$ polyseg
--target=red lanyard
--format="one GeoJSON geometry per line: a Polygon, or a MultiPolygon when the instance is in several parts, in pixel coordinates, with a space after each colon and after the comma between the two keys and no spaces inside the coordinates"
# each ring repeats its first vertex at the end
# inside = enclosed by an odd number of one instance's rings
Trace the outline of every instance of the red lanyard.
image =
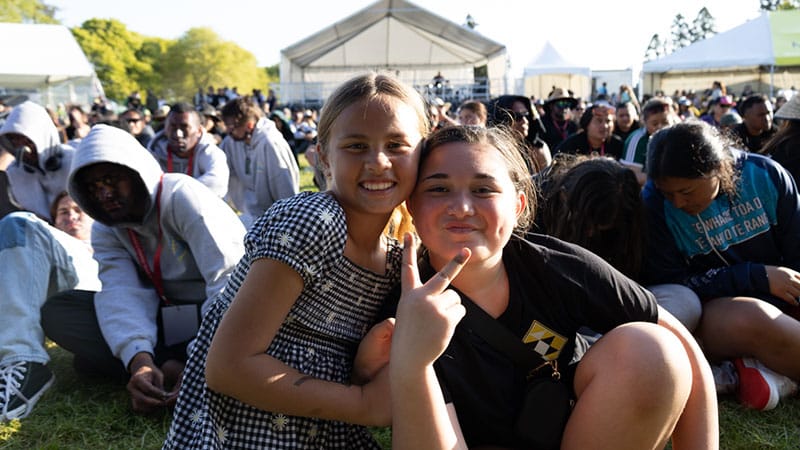
{"type": "MultiPolygon", "coordinates": [[[[191,152],[188,158],[188,165],[187,169],[186,174],[193,177],[193,165],[194,151],[191,152]]],[[[168,156],[167,165],[167,172],[173,173],[173,152],[167,149],[168,156]]]]}
{"type": "Polygon", "coordinates": [[[157,218],[159,230],[158,237],[158,242],[153,261],[153,268],[151,269],[149,265],[138,235],[136,232],[129,228],[127,229],[129,237],[134,248],[139,263],[153,284],[159,296],[164,303],[168,305],[170,304],[165,295],[164,291],[162,275],[160,265],[161,252],[163,247],[162,242],[162,238],[163,234],[160,219],[160,198],[162,190],[163,178],[163,173],[158,186],[156,198],[157,218]]]}
{"type": "Polygon", "coordinates": [[[604,150],[605,148],[605,143],[604,141],[602,145],[601,143],[600,152],[600,156],[604,156],[605,154],[604,150]]]}

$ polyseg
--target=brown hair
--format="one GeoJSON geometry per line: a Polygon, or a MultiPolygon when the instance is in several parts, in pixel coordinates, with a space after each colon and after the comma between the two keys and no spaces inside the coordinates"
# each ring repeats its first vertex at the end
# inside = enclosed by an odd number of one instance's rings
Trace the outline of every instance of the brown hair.
{"type": "Polygon", "coordinates": [[[517,191],[524,193],[526,197],[526,206],[517,219],[516,232],[523,232],[531,226],[535,215],[536,203],[536,191],[529,172],[520,147],[521,143],[513,131],[503,126],[496,126],[488,128],[476,126],[450,126],[435,132],[421,143],[420,168],[434,149],[445,144],[455,142],[461,142],[469,144],[482,144],[495,148],[501,155],[508,169],[509,176],[517,191]]]}

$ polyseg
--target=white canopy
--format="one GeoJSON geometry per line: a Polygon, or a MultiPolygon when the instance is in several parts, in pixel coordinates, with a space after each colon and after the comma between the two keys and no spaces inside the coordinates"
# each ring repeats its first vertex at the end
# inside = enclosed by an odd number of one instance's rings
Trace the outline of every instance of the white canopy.
{"type": "Polygon", "coordinates": [[[96,72],[67,27],[59,25],[0,23],[0,33],[4,38],[2,53],[3,62],[0,66],[0,88],[35,89],[77,78],[91,78],[96,72]]]}
{"type": "Polygon", "coordinates": [[[564,58],[549,41],[545,41],[542,50],[526,65],[523,75],[525,77],[544,74],[567,74],[582,75],[587,77],[591,77],[591,69],[587,66],[578,65],[571,62],[564,58]]]}
{"type": "Polygon", "coordinates": [[[739,26],[724,32],[694,43],[656,60],[648,61],[643,64],[643,72],[661,72],[757,66],[774,64],[774,57],[769,20],[767,14],[762,15],[739,26]]]}
{"type": "Polygon", "coordinates": [[[405,0],[378,0],[373,4],[281,51],[281,101],[290,102],[288,90],[292,85],[303,84],[306,90],[310,84],[329,84],[336,85],[357,73],[372,70],[392,72],[400,79],[415,84],[427,83],[439,72],[452,83],[474,82],[476,67],[485,70],[488,79],[504,79],[506,67],[506,48],[471,29],[451,22],[405,0]]]}
{"type": "Polygon", "coordinates": [[[102,93],[96,78],[94,68],[67,27],[61,25],[35,24],[0,23],[0,36],[4,36],[4,43],[2,47],[2,64],[0,64],[0,89],[36,91],[48,98],[44,101],[52,100],[53,92],[63,88],[70,91],[73,97],[64,100],[87,102],[86,98],[75,99],[77,91],[91,91],[95,94],[102,93]]]}
{"type": "Polygon", "coordinates": [[[526,66],[523,72],[524,95],[545,98],[554,86],[573,91],[576,97],[590,98],[591,92],[591,79],[592,73],[590,67],[575,64],[565,58],[550,42],[546,41],[541,50],[526,66]]]}

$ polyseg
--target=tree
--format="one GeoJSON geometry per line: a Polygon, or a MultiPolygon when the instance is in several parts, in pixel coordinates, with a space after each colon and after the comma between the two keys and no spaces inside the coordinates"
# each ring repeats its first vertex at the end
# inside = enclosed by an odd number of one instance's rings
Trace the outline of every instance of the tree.
{"type": "Polygon", "coordinates": [[[657,59],[662,56],[663,52],[663,46],[660,38],[658,34],[654,34],[651,38],[650,42],[645,52],[645,58],[647,61],[657,59]]]}
{"type": "Polygon", "coordinates": [[[233,42],[223,41],[211,28],[192,28],[168,48],[164,56],[161,68],[163,75],[164,86],[172,91],[176,97],[188,99],[200,88],[205,89],[208,85],[237,87],[240,93],[249,92],[254,88],[264,89],[267,78],[264,70],[257,67],[256,59],[253,54],[243,49],[233,42]]]}
{"type": "Polygon", "coordinates": [[[133,92],[141,89],[139,80],[148,76],[152,69],[147,62],[140,61],[136,53],[141,49],[144,39],[140,34],[127,30],[125,25],[115,19],[98,19],[94,18],[86,21],[79,27],[71,29],[73,34],[86,55],[95,66],[95,70],[104,87],[107,97],[121,101],[133,92]]]}
{"type": "Polygon", "coordinates": [[[692,38],[689,25],[682,14],[677,14],[673,22],[671,30],[672,44],[673,49],[679,49],[687,46],[692,42],[691,39],[692,38]]]}
{"type": "Polygon", "coordinates": [[[710,13],[707,8],[703,7],[699,11],[693,22],[690,35],[691,35],[691,42],[696,42],[712,36],[716,34],[714,17],[710,13]]]}
{"type": "Polygon", "coordinates": [[[467,14],[465,21],[466,19],[466,21],[464,25],[465,26],[470,29],[474,30],[478,25],[477,23],[471,14],[467,14]]]}
{"type": "Polygon", "coordinates": [[[783,10],[792,10],[800,8],[800,0],[760,0],[760,9],[768,11],[783,10]]]}
{"type": "Polygon", "coordinates": [[[21,23],[33,23],[56,24],[60,22],[55,19],[56,8],[45,3],[41,0],[0,0],[0,22],[21,23]]]}

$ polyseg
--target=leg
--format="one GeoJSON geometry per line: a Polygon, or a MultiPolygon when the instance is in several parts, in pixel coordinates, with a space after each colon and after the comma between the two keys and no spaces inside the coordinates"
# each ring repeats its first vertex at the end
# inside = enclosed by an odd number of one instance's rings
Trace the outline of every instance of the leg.
{"type": "Polygon", "coordinates": [[[694,332],[699,324],[703,309],[699,298],[692,290],[685,286],[677,284],[660,284],[646,287],[656,298],[657,303],[669,312],[683,324],[690,332],[694,332]]]}
{"type": "Polygon", "coordinates": [[[658,325],[645,323],[630,323],[613,329],[592,346],[578,366],[575,378],[575,389],[578,399],[565,430],[562,449],[648,449],[663,448],[676,425],[689,397],[692,383],[691,366],[681,343],[673,334],[658,325]]]}
{"type": "Polygon", "coordinates": [[[40,325],[40,310],[49,294],[61,290],[71,289],[78,281],[70,256],[53,235],[59,232],[31,214],[18,212],[10,214],[0,221],[0,300],[2,306],[0,316],[0,363],[5,364],[25,361],[46,364],[50,359],[44,347],[44,334],[40,325]]]}
{"type": "Polygon", "coordinates": [[[800,322],[784,314],[776,307],[764,301],[750,297],[727,297],[714,299],[705,303],[702,319],[698,329],[698,334],[708,358],[713,361],[746,356],[755,358],[771,369],[794,380],[800,380],[800,322]]]}
{"type": "Polygon", "coordinates": [[[113,355],[103,336],[98,324],[94,306],[94,293],[87,291],[68,291],[51,296],[42,308],[42,326],[47,336],[63,348],[75,355],[76,363],[83,371],[95,375],[108,376],[122,380],[127,380],[129,376],[121,361],[113,355]]]}

